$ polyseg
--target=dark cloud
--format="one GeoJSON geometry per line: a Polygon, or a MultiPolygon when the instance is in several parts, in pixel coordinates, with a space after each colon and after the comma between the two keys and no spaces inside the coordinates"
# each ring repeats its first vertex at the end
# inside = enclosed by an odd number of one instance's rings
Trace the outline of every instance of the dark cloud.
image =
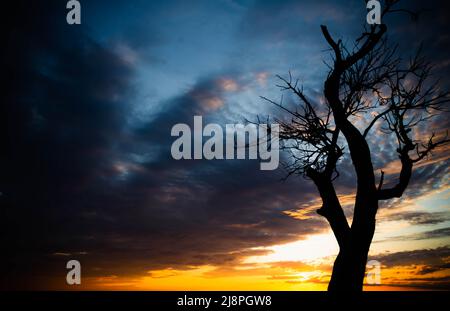
{"type": "Polygon", "coordinates": [[[437,290],[441,289],[448,290],[450,286],[448,271],[450,268],[448,261],[450,254],[450,248],[447,246],[433,249],[422,249],[416,250],[382,254],[369,258],[377,260],[381,263],[383,269],[394,269],[382,275],[382,282],[391,286],[396,286],[409,287],[423,289],[432,289],[437,290]],[[406,269],[408,276],[404,278],[404,274],[400,274],[396,269],[406,269]],[[434,272],[438,274],[433,275],[434,272]]]}
{"type": "Polygon", "coordinates": [[[309,0],[301,1],[290,1],[263,0],[257,1],[250,7],[241,27],[241,34],[249,39],[259,39],[272,43],[276,42],[291,43],[317,42],[314,37],[320,35],[319,24],[327,24],[333,27],[334,31],[350,30],[349,23],[356,23],[361,26],[365,21],[365,8],[359,1],[348,1],[345,6],[336,1],[328,1],[324,0],[318,1],[309,0]],[[300,29],[291,25],[303,25],[300,29]]]}
{"type": "Polygon", "coordinates": [[[450,256],[450,248],[447,246],[443,247],[439,247],[434,249],[422,249],[410,251],[405,251],[393,253],[381,254],[374,256],[369,259],[374,259],[379,261],[383,265],[387,267],[401,266],[412,265],[442,265],[446,257],[450,256]]]}
{"type": "Polygon", "coordinates": [[[450,263],[445,263],[445,264],[434,266],[426,266],[420,269],[419,273],[417,274],[424,275],[440,271],[448,269],[450,269],[450,263]]]}
{"type": "Polygon", "coordinates": [[[173,161],[170,156],[170,127],[179,122],[192,123],[192,115],[221,108],[208,106],[210,99],[222,99],[224,91],[217,76],[202,79],[187,92],[163,104],[162,112],[140,129],[130,129],[126,127],[129,101],[133,96],[132,81],[135,69],[119,55],[92,39],[87,29],[68,27],[60,16],[65,14],[57,5],[43,6],[34,4],[34,10],[18,10],[5,58],[7,71],[12,77],[9,83],[5,110],[8,148],[2,179],[2,200],[5,204],[5,216],[2,220],[6,233],[7,270],[4,275],[10,286],[33,287],[26,274],[62,276],[66,254],[82,259],[86,275],[141,274],[148,270],[171,266],[183,269],[202,264],[222,264],[236,261],[246,254],[243,250],[252,247],[290,241],[326,228],[324,222],[319,220],[304,224],[282,213],[286,209],[293,208],[297,201],[290,199],[300,183],[284,184],[278,182],[281,176],[260,172],[256,161],[237,161],[232,163],[216,161],[173,161]],[[140,160],[132,158],[147,153],[152,154],[140,160]]]}
{"type": "MultiPolygon", "coordinates": [[[[432,239],[445,238],[449,236],[450,232],[450,228],[439,228],[441,229],[436,229],[428,231],[417,233],[398,236],[392,236],[384,240],[381,240],[375,242],[377,243],[389,241],[398,241],[419,240],[425,240],[432,239]]],[[[407,216],[406,218],[401,218],[407,220],[408,220],[407,216]]]]}
{"type": "Polygon", "coordinates": [[[36,261],[45,262],[45,257],[38,257],[67,247],[65,243],[70,243],[70,235],[76,234],[85,224],[80,216],[91,203],[87,191],[96,191],[99,178],[112,157],[112,147],[121,133],[126,111],[126,102],[133,70],[116,55],[89,37],[84,27],[69,27],[65,21],[66,8],[57,1],[43,3],[17,2],[10,11],[6,43],[2,56],[6,88],[2,110],[2,123],[7,152],[2,155],[1,197],[3,214],[2,225],[5,231],[7,262],[6,276],[13,275],[19,271],[23,274],[40,269],[36,261]]]}
{"type": "Polygon", "coordinates": [[[450,227],[446,227],[448,228],[442,228],[415,234],[404,236],[403,239],[421,240],[437,238],[448,237],[450,234],[450,227]]]}
{"type": "Polygon", "coordinates": [[[390,221],[401,220],[405,220],[409,222],[414,225],[429,225],[438,224],[450,220],[448,213],[442,212],[429,213],[427,212],[405,212],[401,213],[393,214],[381,219],[390,221]]]}

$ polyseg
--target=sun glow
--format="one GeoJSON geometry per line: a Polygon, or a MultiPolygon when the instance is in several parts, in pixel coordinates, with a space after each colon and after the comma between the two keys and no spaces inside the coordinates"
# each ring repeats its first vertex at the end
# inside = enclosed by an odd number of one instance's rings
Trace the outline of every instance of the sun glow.
{"type": "Polygon", "coordinates": [[[258,247],[253,249],[258,250],[268,250],[272,252],[268,254],[260,256],[253,256],[249,257],[244,260],[245,263],[263,263],[285,261],[300,261],[304,262],[313,261],[326,257],[338,255],[338,245],[333,234],[330,231],[329,233],[323,234],[311,235],[306,239],[284,244],[267,247],[258,247]]]}

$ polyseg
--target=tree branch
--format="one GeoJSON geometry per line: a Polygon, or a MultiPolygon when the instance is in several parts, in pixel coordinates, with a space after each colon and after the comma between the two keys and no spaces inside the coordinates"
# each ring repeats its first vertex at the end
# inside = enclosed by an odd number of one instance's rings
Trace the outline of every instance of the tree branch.
{"type": "Polygon", "coordinates": [[[385,200],[395,198],[400,198],[407,187],[409,183],[411,177],[413,164],[406,151],[404,151],[400,157],[402,165],[400,174],[399,181],[395,186],[389,189],[383,189],[382,190],[380,186],[377,194],[378,200],[385,200]]]}
{"type": "Polygon", "coordinates": [[[350,228],[338,198],[331,180],[324,173],[320,173],[310,168],[307,173],[308,177],[310,177],[318,188],[323,204],[321,208],[317,210],[318,214],[326,218],[330,225],[338,243],[342,249],[347,242],[350,234],[350,228]]]}

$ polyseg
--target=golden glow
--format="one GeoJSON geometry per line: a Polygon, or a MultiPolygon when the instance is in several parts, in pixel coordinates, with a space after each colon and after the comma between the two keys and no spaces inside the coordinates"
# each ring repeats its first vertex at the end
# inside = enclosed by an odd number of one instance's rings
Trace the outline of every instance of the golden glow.
{"type": "Polygon", "coordinates": [[[307,239],[285,244],[268,247],[254,248],[258,250],[269,250],[273,252],[267,255],[249,257],[243,262],[250,263],[261,263],[285,261],[301,261],[306,262],[330,256],[336,255],[338,252],[338,246],[333,234],[331,232],[324,234],[311,235],[307,239]]]}
{"type": "MultiPolygon", "coordinates": [[[[333,232],[329,232],[307,235],[304,239],[283,244],[247,249],[237,261],[217,266],[205,265],[182,268],[170,267],[149,271],[143,275],[128,276],[126,275],[86,276],[80,289],[115,290],[278,290],[326,290],[331,273],[333,261],[338,252],[338,247],[333,232]],[[255,251],[259,252],[263,255],[254,255],[255,251]]],[[[414,200],[405,199],[392,209],[380,209],[375,237],[370,254],[371,259],[376,259],[378,254],[382,255],[404,251],[434,248],[450,245],[450,237],[445,237],[419,240],[394,238],[424,232],[431,229],[449,227],[449,221],[436,225],[422,225],[412,224],[406,219],[392,217],[399,213],[424,211],[439,212],[448,212],[449,186],[445,185],[414,200]]],[[[381,285],[372,286],[366,285],[364,290],[422,290],[434,285],[439,285],[441,281],[450,278],[450,268],[445,268],[450,262],[450,258],[443,258],[440,264],[443,268],[433,270],[425,264],[418,262],[414,264],[397,264],[393,266],[385,266],[381,260],[381,285]],[[430,273],[421,273],[428,269],[430,273]]],[[[351,202],[352,194],[342,196],[351,202]]],[[[51,284],[56,289],[66,285],[51,284]]],[[[294,218],[300,218],[295,215],[289,215],[294,218]]],[[[234,228],[241,228],[238,224],[234,228]]]]}

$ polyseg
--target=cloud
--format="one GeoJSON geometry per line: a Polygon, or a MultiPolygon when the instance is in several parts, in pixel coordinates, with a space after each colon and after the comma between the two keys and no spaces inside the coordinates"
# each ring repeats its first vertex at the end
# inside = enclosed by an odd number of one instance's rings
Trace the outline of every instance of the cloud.
{"type": "Polygon", "coordinates": [[[424,288],[435,289],[448,289],[450,285],[449,279],[450,275],[449,264],[450,248],[446,246],[432,249],[422,249],[383,254],[379,254],[370,258],[377,260],[381,263],[382,281],[383,285],[408,287],[426,289],[424,288]]]}
{"type": "MultiPolygon", "coordinates": [[[[54,254],[82,255],[85,276],[141,275],[149,270],[170,268],[183,269],[206,264],[219,266],[237,262],[249,254],[251,247],[276,244],[298,239],[305,235],[323,230],[325,223],[319,220],[302,223],[283,214],[283,210],[295,204],[290,198],[301,182],[282,184],[279,176],[260,172],[255,161],[216,162],[200,161],[175,162],[170,156],[170,127],[175,124],[192,122],[193,115],[201,113],[214,118],[225,102],[225,96],[240,89],[240,78],[227,74],[212,75],[201,79],[185,92],[161,103],[161,111],[142,126],[130,128],[128,124],[128,101],[133,98],[133,79],[135,75],[135,63],[114,49],[110,50],[83,32],[74,32],[71,41],[66,40],[66,26],[56,27],[50,21],[56,20],[48,16],[45,30],[51,39],[36,46],[27,46],[27,42],[37,40],[42,30],[24,29],[9,46],[23,46],[22,54],[10,55],[10,71],[19,70],[28,79],[11,81],[7,115],[11,143],[7,169],[8,185],[1,200],[7,200],[6,227],[9,243],[6,247],[9,251],[7,278],[19,287],[26,283],[27,275],[41,269],[48,276],[62,275],[57,267],[64,267],[65,257],[54,254]],[[27,94],[15,104],[16,94],[27,94]]],[[[31,28],[38,19],[31,19],[31,28]]]]}
{"type": "Polygon", "coordinates": [[[432,225],[441,223],[450,220],[448,213],[442,212],[429,213],[427,212],[409,212],[405,211],[400,213],[393,214],[389,214],[389,215],[380,219],[390,221],[405,220],[409,222],[414,225],[432,225]]]}
{"type": "MultiPolygon", "coordinates": [[[[421,267],[420,272],[419,270],[418,274],[423,275],[429,274],[444,270],[449,269],[450,269],[450,263],[445,263],[445,264],[434,266],[427,266],[421,267]]],[[[449,278],[450,278],[450,277],[446,277],[449,278]]]]}
{"type": "Polygon", "coordinates": [[[393,237],[389,240],[394,240],[398,239],[405,240],[422,240],[438,238],[447,237],[450,235],[450,227],[446,228],[436,229],[433,230],[420,233],[413,234],[400,237],[393,237]]]}
{"type": "Polygon", "coordinates": [[[425,265],[436,264],[442,264],[446,258],[450,257],[450,249],[448,246],[431,249],[423,249],[408,251],[394,252],[396,253],[381,254],[370,256],[370,259],[374,259],[380,261],[382,265],[389,267],[399,266],[414,265],[427,264],[425,265]]]}

